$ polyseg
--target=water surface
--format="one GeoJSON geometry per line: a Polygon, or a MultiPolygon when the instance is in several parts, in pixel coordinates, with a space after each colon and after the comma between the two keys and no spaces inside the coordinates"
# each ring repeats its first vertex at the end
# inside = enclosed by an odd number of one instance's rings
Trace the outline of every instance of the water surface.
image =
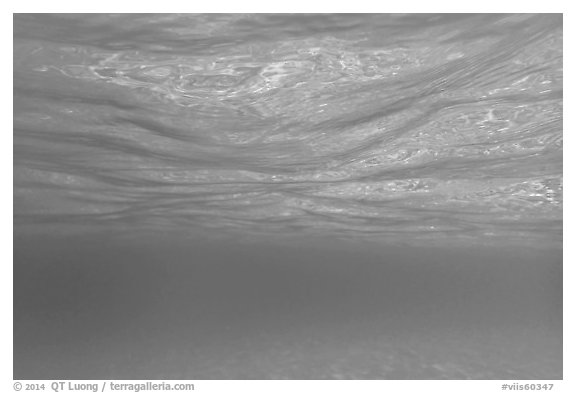
{"type": "Polygon", "coordinates": [[[221,233],[268,234],[272,232],[400,240],[408,238],[431,242],[447,239],[541,241],[559,244],[562,216],[562,18],[555,15],[144,15],[19,15],[15,16],[14,87],[15,218],[17,225],[53,225],[123,229],[138,227],[181,231],[199,228],[221,233]]]}

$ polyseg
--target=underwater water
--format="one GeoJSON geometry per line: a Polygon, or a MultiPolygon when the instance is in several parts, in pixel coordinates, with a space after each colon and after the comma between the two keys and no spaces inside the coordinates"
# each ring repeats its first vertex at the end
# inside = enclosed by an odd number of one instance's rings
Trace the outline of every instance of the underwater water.
{"type": "Polygon", "coordinates": [[[20,379],[44,378],[335,379],[553,379],[562,377],[562,15],[403,14],[303,15],[233,14],[14,15],[14,376],[20,379]]]}

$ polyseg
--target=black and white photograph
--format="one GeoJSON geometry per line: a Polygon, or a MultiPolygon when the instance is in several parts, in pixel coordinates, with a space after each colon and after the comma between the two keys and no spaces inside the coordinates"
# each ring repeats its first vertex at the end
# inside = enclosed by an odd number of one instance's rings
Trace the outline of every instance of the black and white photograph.
{"type": "Polygon", "coordinates": [[[143,380],[147,381],[298,380],[462,380],[541,381],[544,390],[563,378],[563,14],[559,13],[13,13],[13,380],[143,380]]]}

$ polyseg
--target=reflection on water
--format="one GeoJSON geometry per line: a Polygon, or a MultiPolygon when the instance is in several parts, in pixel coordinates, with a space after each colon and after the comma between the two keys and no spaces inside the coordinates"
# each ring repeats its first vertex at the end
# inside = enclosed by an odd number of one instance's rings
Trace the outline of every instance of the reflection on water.
{"type": "Polygon", "coordinates": [[[16,15],[14,33],[15,221],[19,228],[55,228],[130,230],[140,228],[222,234],[293,234],[366,238],[393,243],[407,240],[434,243],[514,241],[560,244],[562,213],[562,17],[553,15],[96,15],[16,15]]]}
{"type": "Polygon", "coordinates": [[[549,379],[562,378],[562,15],[77,15],[14,15],[14,378],[19,379],[160,379],[549,379]]]}

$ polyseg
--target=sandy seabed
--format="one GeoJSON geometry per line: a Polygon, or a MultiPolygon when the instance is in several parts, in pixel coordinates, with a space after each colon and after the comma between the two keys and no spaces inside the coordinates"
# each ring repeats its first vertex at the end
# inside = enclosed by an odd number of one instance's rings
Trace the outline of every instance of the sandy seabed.
{"type": "Polygon", "coordinates": [[[309,246],[237,245],[226,248],[208,244],[154,244],[149,241],[123,244],[108,240],[44,240],[23,238],[15,242],[14,307],[14,379],[557,379],[562,378],[562,252],[481,249],[353,248],[331,244],[309,246]]]}

